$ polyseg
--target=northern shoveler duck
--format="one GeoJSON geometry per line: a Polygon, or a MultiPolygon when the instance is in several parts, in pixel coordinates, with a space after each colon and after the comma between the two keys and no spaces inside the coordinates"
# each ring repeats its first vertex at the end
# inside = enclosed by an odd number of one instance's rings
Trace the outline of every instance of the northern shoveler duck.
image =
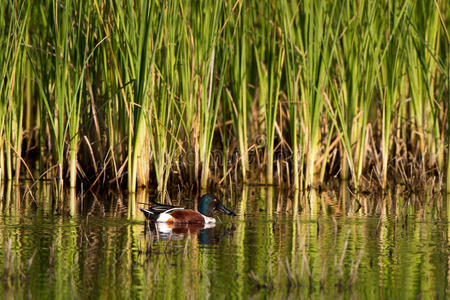
{"type": "Polygon", "coordinates": [[[204,194],[200,199],[198,205],[198,211],[172,206],[170,205],[158,204],[151,206],[148,209],[138,208],[144,213],[147,218],[159,223],[186,224],[200,224],[204,225],[208,224],[215,223],[214,212],[216,210],[232,216],[237,216],[234,212],[226,208],[216,196],[208,194],[204,194]]]}

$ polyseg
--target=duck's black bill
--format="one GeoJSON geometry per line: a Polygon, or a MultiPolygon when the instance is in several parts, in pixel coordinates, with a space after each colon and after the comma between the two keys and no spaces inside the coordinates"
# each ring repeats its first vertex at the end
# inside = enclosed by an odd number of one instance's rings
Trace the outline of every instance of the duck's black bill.
{"type": "Polygon", "coordinates": [[[226,208],[225,206],[221,205],[217,208],[217,210],[222,212],[228,215],[235,216],[237,215],[232,211],[226,208]]]}
{"type": "Polygon", "coordinates": [[[144,214],[147,217],[145,218],[151,219],[155,218],[155,213],[150,210],[146,210],[146,209],[139,208],[144,214]]]}

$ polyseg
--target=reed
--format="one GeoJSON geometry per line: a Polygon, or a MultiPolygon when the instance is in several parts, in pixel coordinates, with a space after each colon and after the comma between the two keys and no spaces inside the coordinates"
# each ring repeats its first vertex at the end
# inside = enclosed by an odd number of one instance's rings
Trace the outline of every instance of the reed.
{"type": "MultiPolygon", "coordinates": [[[[155,21],[156,15],[154,12],[157,4],[153,2],[150,4],[145,1],[142,6],[143,16],[140,18],[136,28],[139,34],[139,38],[134,37],[134,46],[138,46],[132,50],[137,50],[137,56],[130,58],[135,65],[135,70],[134,95],[133,102],[130,103],[130,112],[134,112],[130,119],[129,132],[128,136],[129,140],[128,175],[128,190],[134,193],[137,184],[138,163],[146,163],[145,159],[149,160],[145,153],[149,149],[144,145],[148,132],[146,127],[150,105],[150,99],[152,96],[152,91],[151,87],[154,80],[154,63],[156,51],[159,47],[161,39],[160,37],[162,22],[162,14],[157,22],[155,21]]],[[[146,182],[143,179],[141,183],[146,182]]],[[[127,4],[132,7],[131,3],[127,4]]]]}
{"type": "Polygon", "coordinates": [[[330,99],[328,103],[329,107],[328,111],[340,134],[342,147],[340,167],[340,176],[344,179],[352,178],[356,187],[361,176],[364,159],[364,152],[366,148],[366,129],[373,96],[376,63],[360,64],[361,61],[377,60],[379,56],[380,39],[373,39],[369,37],[377,31],[377,15],[380,11],[375,2],[369,4],[365,2],[359,4],[347,1],[343,4],[341,26],[337,29],[341,32],[335,53],[336,65],[336,75],[329,83],[330,99]]]}
{"type": "Polygon", "coordinates": [[[63,186],[64,174],[64,156],[66,132],[66,102],[70,96],[70,81],[69,77],[70,71],[70,54],[69,49],[71,25],[70,23],[72,15],[72,1],[68,1],[64,9],[56,1],[52,3],[52,15],[51,22],[52,30],[51,34],[53,39],[52,43],[55,47],[54,52],[54,69],[53,78],[50,79],[54,85],[54,91],[51,92],[54,99],[51,104],[53,109],[48,112],[49,118],[53,119],[54,127],[53,127],[55,139],[54,140],[54,149],[56,160],[58,175],[57,175],[60,192],[63,186]]]}
{"type": "Polygon", "coordinates": [[[388,160],[391,152],[391,138],[394,128],[393,115],[395,111],[399,109],[400,105],[401,90],[404,84],[405,78],[403,75],[403,62],[404,58],[403,47],[403,40],[394,38],[397,35],[405,34],[403,25],[411,2],[406,1],[400,8],[392,3],[387,4],[386,15],[390,17],[386,30],[387,29],[389,33],[381,59],[381,75],[379,75],[377,80],[379,90],[381,94],[381,140],[380,149],[382,160],[379,180],[383,189],[387,183],[388,160]]]}
{"type": "Polygon", "coordinates": [[[296,35],[294,35],[294,22],[293,17],[297,12],[297,7],[293,6],[293,12],[287,1],[281,2],[282,28],[284,34],[283,39],[286,56],[285,64],[286,84],[289,118],[290,144],[292,148],[292,160],[293,186],[297,191],[300,187],[300,160],[303,155],[299,142],[299,134],[301,130],[298,125],[300,120],[299,115],[300,100],[299,97],[299,78],[301,70],[298,67],[296,63],[296,57],[302,53],[297,53],[297,51],[295,43],[296,35]]]}
{"type": "Polygon", "coordinates": [[[5,3],[0,10],[1,15],[9,14],[1,22],[1,34],[0,43],[3,49],[0,55],[0,72],[1,77],[0,88],[0,96],[1,100],[0,111],[0,133],[2,137],[0,143],[0,179],[12,180],[14,171],[16,180],[20,177],[20,171],[22,139],[22,124],[24,109],[24,91],[26,70],[26,53],[24,45],[27,35],[31,6],[26,4],[19,6],[14,6],[13,3],[5,3]]]}
{"type": "Polygon", "coordinates": [[[178,83],[176,79],[176,58],[175,47],[177,40],[176,32],[180,30],[179,25],[179,21],[176,17],[176,8],[178,4],[169,2],[162,16],[161,35],[165,36],[161,41],[161,49],[157,49],[158,52],[157,59],[161,61],[154,63],[163,68],[155,70],[155,77],[152,82],[151,92],[151,100],[146,122],[150,141],[150,147],[155,170],[157,186],[157,189],[160,193],[165,191],[172,164],[174,153],[175,139],[177,138],[181,122],[174,122],[171,117],[174,116],[173,111],[176,107],[175,99],[178,87],[178,83]]]}
{"type": "Polygon", "coordinates": [[[219,2],[215,2],[212,6],[206,5],[203,2],[197,9],[197,19],[193,21],[196,46],[197,51],[194,51],[194,64],[200,72],[196,77],[200,81],[194,80],[194,94],[197,95],[197,116],[199,127],[197,144],[199,148],[199,160],[201,168],[201,188],[206,189],[208,183],[209,173],[209,164],[216,121],[221,98],[221,94],[223,86],[223,81],[222,77],[218,82],[214,77],[218,65],[223,69],[227,60],[226,56],[222,56],[222,64],[215,53],[219,53],[221,22],[223,15],[223,4],[219,2]],[[209,24],[206,28],[202,25],[209,24]]]}
{"type": "MultiPolygon", "coordinates": [[[[263,90],[268,94],[264,95],[261,92],[261,96],[265,98],[266,108],[265,106],[266,118],[266,134],[267,138],[266,153],[267,158],[266,175],[266,180],[268,184],[273,184],[273,178],[274,154],[275,133],[275,129],[277,121],[277,116],[279,108],[279,96],[281,79],[284,60],[284,51],[283,44],[278,45],[278,23],[268,25],[271,27],[266,30],[268,42],[268,46],[264,58],[267,69],[264,69],[261,64],[263,58],[256,55],[258,61],[257,65],[258,67],[259,81],[261,85],[266,87],[263,90]]],[[[270,5],[267,10],[267,14],[270,15],[274,13],[270,5]]],[[[274,10],[276,11],[277,7],[275,6],[274,10]]]]}
{"type": "Polygon", "coordinates": [[[251,50],[251,45],[249,45],[249,37],[253,22],[253,16],[248,14],[248,8],[246,2],[240,0],[235,10],[237,11],[233,27],[228,26],[227,30],[228,36],[229,51],[233,53],[233,63],[231,67],[231,90],[228,94],[229,105],[228,105],[233,124],[234,132],[237,138],[242,176],[245,181],[249,168],[249,160],[248,149],[249,145],[248,136],[248,120],[249,116],[248,83],[249,70],[247,66],[251,50]]]}
{"type": "Polygon", "coordinates": [[[68,130],[69,150],[69,182],[70,188],[75,188],[77,179],[78,150],[80,137],[79,131],[81,120],[81,116],[82,110],[86,105],[82,92],[85,85],[85,73],[87,65],[95,50],[99,45],[92,41],[90,24],[92,20],[91,14],[87,5],[80,2],[77,10],[78,14],[78,18],[72,29],[74,36],[72,42],[74,46],[71,50],[71,56],[69,64],[72,66],[72,70],[67,72],[66,82],[68,86],[69,93],[66,101],[67,121],[68,130]],[[89,48],[92,45],[92,49],[89,48]]]}
{"type": "Polygon", "coordinates": [[[351,180],[354,187],[369,186],[386,187],[391,178],[400,178],[406,168],[415,174],[440,175],[448,168],[448,60],[448,35],[449,5],[444,0],[428,1],[322,1],[282,2],[229,1],[192,3],[188,1],[94,1],[90,3],[49,0],[35,2],[3,1],[0,5],[0,43],[3,50],[0,54],[0,174],[2,178],[19,180],[30,169],[38,173],[36,178],[56,175],[59,188],[74,187],[80,178],[90,186],[114,184],[118,189],[126,185],[131,193],[141,186],[154,186],[161,196],[173,186],[186,185],[207,189],[212,184],[223,184],[225,177],[247,180],[260,170],[265,169],[265,182],[271,184],[276,173],[279,183],[287,182],[297,189],[315,185],[336,176],[351,180]],[[223,168],[217,168],[218,160],[211,160],[212,153],[221,153],[223,168]],[[266,143],[255,143],[263,133],[266,143]],[[231,161],[240,165],[239,169],[227,163],[231,161]],[[370,181],[376,173],[379,182],[370,181]]]}
{"type": "Polygon", "coordinates": [[[440,11],[439,7],[436,2],[419,1],[413,6],[414,11],[407,23],[408,25],[408,37],[406,42],[407,60],[407,68],[413,113],[415,130],[411,138],[413,141],[418,140],[418,146],[422,155],[427,156],[433,164],[437,164],[439,168],[443,168],[443,140],[438,138],[441,134],[440,131],[445,125],[439,122],[445,117],[441,114],[438,103],[443,103],[439,96],[432,93],[437,90],[436,83],[437,73],[445,68],[437,55],[439,46],[440,21],[439,17],[440,11]],[[433,134],[427,134],[428,131],[433,134]]]}

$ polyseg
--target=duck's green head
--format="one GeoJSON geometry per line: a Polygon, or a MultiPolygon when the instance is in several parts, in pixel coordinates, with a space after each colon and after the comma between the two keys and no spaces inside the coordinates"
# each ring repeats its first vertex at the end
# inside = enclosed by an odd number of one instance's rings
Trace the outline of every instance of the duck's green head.
{"type": "Polygon", "coordinates": [[[204,194],[200,199],[198,206],[198,211],[202,214],[209,217],[213,217],[214,212],[215,210],[220,211],[228,215],[236,216],[236,214],[232,211],[223,206],[221,202],[216,196],[208,194],[204,194]]]}

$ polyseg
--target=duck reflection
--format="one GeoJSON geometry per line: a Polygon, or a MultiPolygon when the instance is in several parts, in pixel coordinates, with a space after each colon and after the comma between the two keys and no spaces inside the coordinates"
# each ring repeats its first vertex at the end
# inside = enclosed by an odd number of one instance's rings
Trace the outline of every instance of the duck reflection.
{"type": "Polygon", "coordinates": [[[234,224],[188,224],[166,223],[160,223],[148,222],[147,230],[149,230],[156,239],[163,240],[182,240],[191,237],[197,237],[199,244],[206,245],[214,245],[219,243],[224,237],[229,236],[234,232],[236,228],[234,224]]]}
{"type": "Polygon", "coordinates": [[[200,244],[205,245],[212,245],[219,244],[225,237],[233,235],[232,234],[236,228],[234,224],[231,224],[231,226],[226,226],[223,223],[224,226],[218,226],[214,228],[205,228],[199,231],[198,236],[198,240],[200,244]]]}

